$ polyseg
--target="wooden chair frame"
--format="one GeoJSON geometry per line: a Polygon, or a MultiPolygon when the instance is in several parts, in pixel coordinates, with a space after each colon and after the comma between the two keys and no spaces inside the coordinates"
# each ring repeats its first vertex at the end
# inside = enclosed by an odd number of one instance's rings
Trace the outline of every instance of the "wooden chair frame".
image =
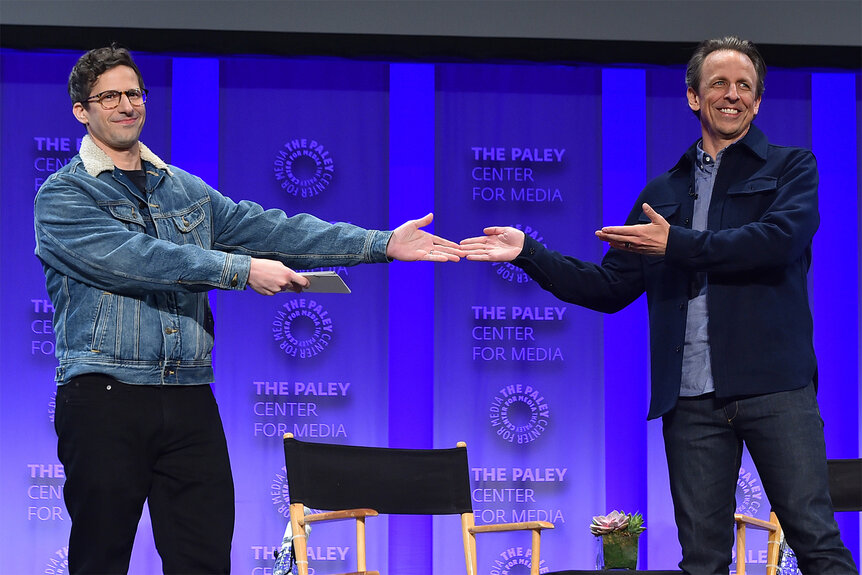
{"type": "MultiPolygon", "coordinates": [[[[828,459],[827,464],[829,479],[829,489],[835,511],[862,511],[862,459],[828,459]]],[[[783,534],[781,526],[775,513],[770,511],[770,520],[766,521],[740,514],[734,515],[736,525],[737,575],[745,575],[746,529],[748,527],[769,532],[768,541],[766,575],[776,575],[780,558],[780,548],[783,534]]]]}
{"type": "Polygon", "coordinates": [[[766,575],[776,575],[777,572],[782,531],[780,524],[775,513],[770,511],[770,520],[766,521],[741,514],[734,514],[736,529],[736,575],[746,575],[746,531],[747,527],[768,532],[767,562],[766,575]]]}

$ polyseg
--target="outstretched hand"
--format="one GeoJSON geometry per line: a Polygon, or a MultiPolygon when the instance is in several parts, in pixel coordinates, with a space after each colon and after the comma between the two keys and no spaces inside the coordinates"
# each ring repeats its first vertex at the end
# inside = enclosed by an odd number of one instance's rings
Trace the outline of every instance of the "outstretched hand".
{"type": "Polygon", "coordinates": [[[651,223],[625,226],[606,226],[594,233],[601,240],[609,243],[611,247],[643,255],[664,255],[666,250],[670,226],[666,220],[645,202],[642,207],[644,213],[649,219],[651,223]]]}
{"type": "Polygon", "coordinates": [[[523,249],[525,236],[524,232],[516,228],[510,227],[488,227],[483,230],[486,235],[464,239],[460,242],[461,248],[465,251],[467,260],[476,261],[507,262],[515,259],[523,249]]]}
{"type": "Polygon", "coordinates": [[[432,261],[436,262],[457,261],[465,255],[456,243],[419,229],[430,224],[433,219],[433,214],[429,213],[423,218],[416,220],[409,220],[394,230],[386,249],[386,255],[390,258],[402,261],[432,261]]]}

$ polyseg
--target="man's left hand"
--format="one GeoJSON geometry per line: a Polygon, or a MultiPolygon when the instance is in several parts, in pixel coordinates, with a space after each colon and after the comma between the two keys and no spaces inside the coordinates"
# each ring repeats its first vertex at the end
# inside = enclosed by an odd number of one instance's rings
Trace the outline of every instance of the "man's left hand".
{"type": "Polygon", "coordinates": [[[607,226],[595,232],[596,236],[601,240],[609,243],[611,247],[643,255],[664,255],[666,250],[670,226],[665,219],[645,202],[642,207],[644,214],[649,218],[650,223],[644,224],[621,226],[607,226]]]}

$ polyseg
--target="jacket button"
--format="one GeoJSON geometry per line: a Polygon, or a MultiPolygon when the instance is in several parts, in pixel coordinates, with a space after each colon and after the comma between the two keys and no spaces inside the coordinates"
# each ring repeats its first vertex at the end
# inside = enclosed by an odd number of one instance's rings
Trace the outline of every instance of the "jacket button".
{"type": "Polygon", "coordinates": [[[676,346],[675,351],[677,353],[681,352],[682,348],[682,346],[676,346]]]}
{"type": "Polygon", "coordinates": [[[689,218],[685,218],[685,223],[687,226],[690,222],[690,219],[689,218]]]}
{"type": "Polygon", "coordinates": [[[683,310],[685,309],[685,305],[684,303],[680,303],[679,306],[679,310],[683,310]]]}

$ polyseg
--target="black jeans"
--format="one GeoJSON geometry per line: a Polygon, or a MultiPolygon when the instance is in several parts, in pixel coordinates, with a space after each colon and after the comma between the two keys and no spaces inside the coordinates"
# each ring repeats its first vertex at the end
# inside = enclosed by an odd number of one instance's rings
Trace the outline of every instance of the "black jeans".
{"type": "Polygon", "coordinates": [[[64,498],[72,523],[69,547],[69,570],[71,574],[106,574],[127,573],[134,539],[144,502],[148,501],[155,543],[166,574],[227,574],[230,570],[230,550],[234,521],[234,488],[222,422],[210,386],[158,386],[121,384],[109,376],[95,374],[78,377],[58,388],[55,426],[58,436],[58,455],[65,468],[64,498]]]}
{"type": "Polygon", "coordinates": [[[675,516],[682,548],[681,569],[693,575],[722,575],[728,573],[731,560],[736,488],[744,441],[757,469],[770,504],[782,525],[788,542],[795,552],[802,572],[820,575],[858,575],[851,553],[842,544],[829,495],[823,428],[813,384],[801,389],[732,400],[718,400],[712,394],[699,398],[681,399],[675,409],[663,417],[663,427],[675,516]]]}

